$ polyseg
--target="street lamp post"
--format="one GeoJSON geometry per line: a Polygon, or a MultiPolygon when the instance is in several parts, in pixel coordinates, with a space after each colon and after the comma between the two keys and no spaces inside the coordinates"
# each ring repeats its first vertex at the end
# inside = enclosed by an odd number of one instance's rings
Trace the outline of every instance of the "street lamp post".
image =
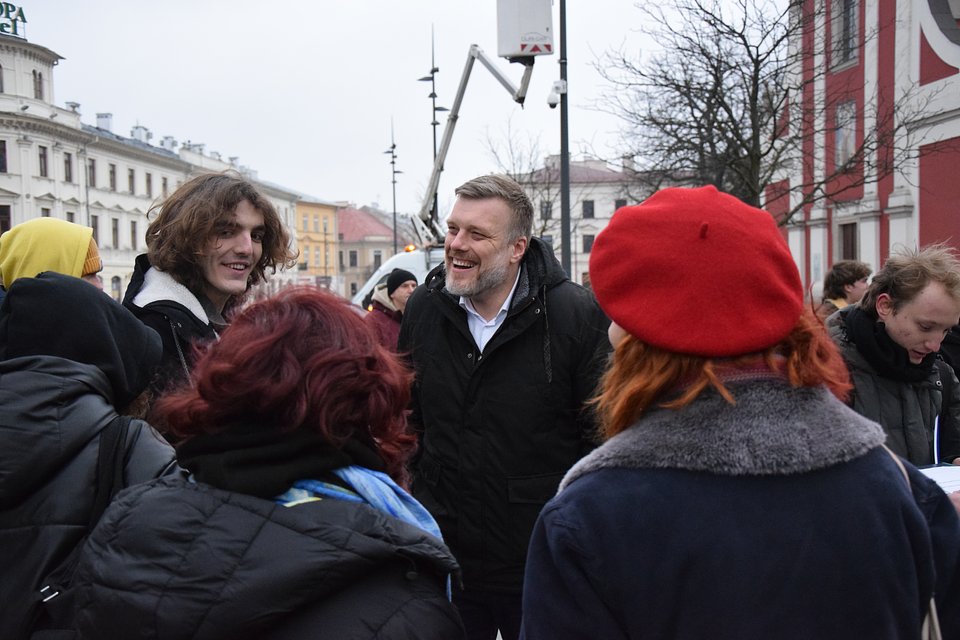
{"type": "Polygon", "coordinates": [[[572,249],[571,240],[569,154],[567,79],[566,34],[566,0],[559,0],[559,31],[560,45],[559,49],[560,81],[562,91],[560,91],[560,146],[561,233],[561,243],[562,247],[561,264],[568,277],[572,277],[571,270],[571,263],[572,249]]]}
{"type": "Polygon", "coordinates": [[[397,175],[403,172],[396,169],[396,145],[394,140],[393,127],[391,123],[391,146],[383,153],[391,155],[390,165],[391,163],[392,191],[392,209],[393,231],[393,252],[395,255],[398,251],[396,193],[397,175]]]}
{"type": "MultiPolygon", "coordinates": [[[[428,97],[431,98],[432,114],[431,124],[433,137],[433,160],[436,161],[437,153],[437,127],[440,123],[437,119],[437,113],[448,111],[448,109],[442,106],[437,107],[436,100],[437,97],[435,85],[435,77],[439,70],[435,63],[435,56],[433,30],[431,28],[431,68],[429,74],[418,79],[418,81],[431,83],[431,91],[428,97]]],[[[433,204],[431,216],[435,223],[438,219],[438,198],[437,191],[434,191],[433,204]]]]}

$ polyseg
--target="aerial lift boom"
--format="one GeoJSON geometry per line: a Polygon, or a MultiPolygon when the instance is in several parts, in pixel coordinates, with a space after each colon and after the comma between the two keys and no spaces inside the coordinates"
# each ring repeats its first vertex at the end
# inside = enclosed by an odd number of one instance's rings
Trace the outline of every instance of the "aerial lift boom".
{"type": "Polygon", "coordinates": [[[473,44],[470,48],[454,101],[448,115],[447,121],[428,184],[421,209],[417,217],[413,218],[413,223],[420,245],[425,248],[434,244],[441,243],[446,232],[433,215],[433,205],[444,163],[459,116],[459,112],[475,60],[479,60],[511,95],[516,102],[523,106],[533,69],[534,57],[526,57],[514,59],[524,65],[524,69],[519,88],[515,86],[496,66],[477,44],[473,44]]]}

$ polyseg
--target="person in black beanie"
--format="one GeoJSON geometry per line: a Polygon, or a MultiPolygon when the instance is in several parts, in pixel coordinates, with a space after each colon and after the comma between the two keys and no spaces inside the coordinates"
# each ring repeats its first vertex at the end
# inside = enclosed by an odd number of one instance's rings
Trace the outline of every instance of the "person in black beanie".
{"type": "MultiPolygon", "coordinates": [[[[78,278],[47,271],[36,277],[19,277],[10,287],[0,310],[0,565],[3,575],[0,586],[3,614],[0,618],[0,637],[11,640],[30,637],[33,622],[47,624],[38,611],[43,580],[66,559],[86,534],[93,507],[101,434],[147,388],[150,370],[161,360],[161,338],[110,297],[78,278]]],[[[125,431],[123,485],[128,486],[178,472],[173,450],[145,421],[132,419],[125,431]]]]}
{"type": "Polygon", "coordinates": [[[394,269],[385,281],[375,287],[371,303],[372,307],[365,319],[368,325],[373,328],[383,346],[395,351],[397,347],[397,343],[403,314],[407,301],[418,285],[416,276],[407,270],[399,269],[394,269]]]}
{"type": "Polygon", "coordinates": [[[960,317],[960,262],[953,250],[943,245],[933,245],[922,249],[893,255],[875,276],[859,304],[846,307],[830,317],[827,326],[831,336],[840,348],[854,384],[851,405],[858,413],[881,424],[887,436],[886,444],[891,450],[918,466],[942,462],[960,463],[960,384],[954,371],[937,353],[945,336],[960,317]]]}

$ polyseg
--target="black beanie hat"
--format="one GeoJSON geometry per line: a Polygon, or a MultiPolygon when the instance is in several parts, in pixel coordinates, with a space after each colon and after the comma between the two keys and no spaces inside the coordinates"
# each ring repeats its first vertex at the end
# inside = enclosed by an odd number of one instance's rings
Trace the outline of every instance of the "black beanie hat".
{"type": "Polygon", "coordinates": [[[146,388],[162,355],[161,339],[157,332],[145,325],[129,311],[96,287],[81,279],[46,271],[35,278],[18,278],[9,289],[0,308],[0,360],[29,356],[53,356],[95,366],[105,374],[112,388],[113,396],[110,400],[115,408],[122,410],[146,388]]]}
{"type": "Polygon", "coordinates": [[[412,281],[417,284],[417,278],[410,272],[399,268],[392,271],[387,280],[387,292],[388,296],[391,296],[399,286],[408,281],[412,281]]]}

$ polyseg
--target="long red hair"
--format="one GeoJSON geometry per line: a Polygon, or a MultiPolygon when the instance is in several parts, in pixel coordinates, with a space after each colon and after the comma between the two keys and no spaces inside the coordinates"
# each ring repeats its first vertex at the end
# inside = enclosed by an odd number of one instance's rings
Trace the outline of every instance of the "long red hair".
{"type": "Polygon", "coordinates": [[[841,400],[845,400],[851,388],[848,371],[837,348],[821,323],[810,310],[805,308],[791,333],[780,343],[762,352],[733,359],[714,359],[669,352],[645,343],[629,335],[617,345],[609,368],[601,381],[600,392],[593,401],[598,411],[602,436],[607,439],[628,428],[649,408],[655,406],[672,409],[679,409],[689,404],[707,388],[713,388],[731,404],[735,403],[734,396],[721,380],[729,374],[758,367],[783,373],[794,387],[811,387],[825,385],[841,400]]]}
{"type": "Polygon", "coordinates": [[[235,424],[260,424],[265,429],[288,431],[311,428],[337,447],[352,438],[367,444],[383,458],[388,472],[400,485],[408,485],[406,463],[416,447],[416,438],[405,426],[412,374],[394,355],[384,348],[349,303],[331,294],[311,288],[292,288],[252,305],[240,312],[218,340],[204,348],[192,372],[193,387],[182,388],[158,400],[150,417],[158,427],[186,441],[197,434],[222,432],[235,424]]]}

